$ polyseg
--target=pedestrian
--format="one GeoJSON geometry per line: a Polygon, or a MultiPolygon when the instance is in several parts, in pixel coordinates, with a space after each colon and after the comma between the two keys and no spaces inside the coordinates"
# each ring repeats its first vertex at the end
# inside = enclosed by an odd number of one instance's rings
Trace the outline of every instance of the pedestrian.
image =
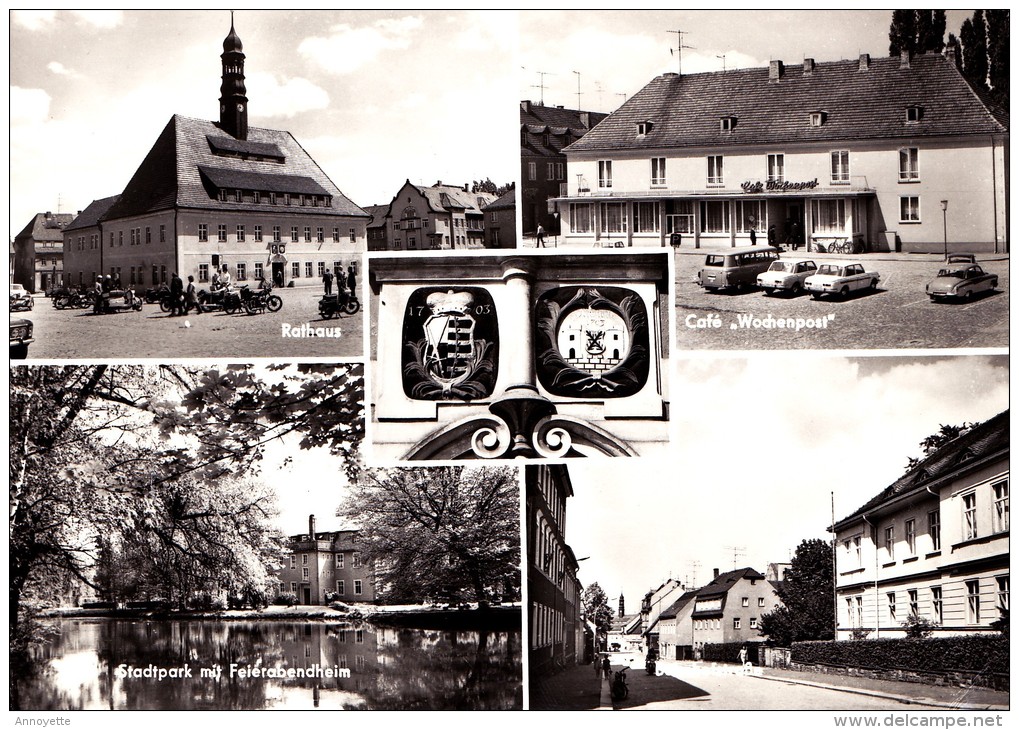
{"type": "Polygon", "coordinates": [[[741,666],[745,666],[747,662],[748,654],[748,648],[746,644],[743,644],[738,654],[739,658],[739,662],[741,666]]]}
{"type": "Polygon", "coordinates": [[[593,665],[596,677],[600,677],[602,672],[601,661],[601,657],[600,653],[597,653],[594,658],[593,665]]]}
{"type": "Polygon", "coordinates": [[[217,266],[212,276],[210,285],[211,291],[215,292],[219,290],[221,287],[219,270],[217,266]]]}
{"type": "Polygon", "coordinates": [[[751,228],[749,235],[750,237],[751,245],[755,247],[757,240],[756,232],[754,228],[751,228]]]}
{"type": "Polygon", "coordinates": [[[184,289],[183,282],[175,271],[171,275],[170,290],[170,307],[171,309],[170,316],[184,315],[186,312],[184,308],[184,297],[183,299],[184,289]]]}
{"type": "Polygon", "coordinates": [[[324,272],[322,277],[324,288],[324,296],[331,296],[332,292],[333,275],[331,271],[326,268],[324,272]]]}
{"type": "Polygon", "coordinates": [[[793,220],[791,227],[791,236],[793,244],[793,249],[796,250],[799,244],[799,227],[797,222],[793,220]]]}
{"type": "Polygon", "coordinates": [[[195,308],[199,314],[204,312],[203,308],[197,296],[197,290],[194,283],[194,279],[193,275],[189,275],[186,291],[184,313],[186,314],[193,308],[195,308]]]}
{"type": "Polygon", "coordinates": [[[334,271],[337,293],[337,297],[344,295],[347,287],[346,280],[346,276],[341,266],[337,266],[334,271]]]}
{"type": "Polygon", "coordinates": [[[767,234],[768,244],[769,246],[774,247],[776,243],[776,233],[775,224],[770,224],[767,234]]]}
{"type": "Polygon", "coordinates": [[[602,666],[604,677],[607,681],[610,677],[611,673],[611,664],[609,659],[606,654],[602,662],[602,666]]]}
{"type": "Polygon", "coordinates": [[[347,272],[346,283],[347,288],[353,293],[355,289],[356,283],[356,272],[355,267],[352,261],[348,266],[347,272]]]}
{"type": "Polygon", "coordinates": [[[538,247],[544,247],[545,233],[543,226],[539,224],[537,227],[536,238],[538,247]]]}
{"type": "Polygon", "coordinates": [[[93,304],[93,313],[98,314],[102,312],[103,304],[103,280],[100,274],[96,279],[93,289],[93,295],[94,299],[93,304]]]}

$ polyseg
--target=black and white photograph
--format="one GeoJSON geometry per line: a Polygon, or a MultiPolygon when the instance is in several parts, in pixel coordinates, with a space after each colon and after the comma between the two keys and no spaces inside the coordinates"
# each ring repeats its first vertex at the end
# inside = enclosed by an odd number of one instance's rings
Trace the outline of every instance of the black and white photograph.
{"type": "Polygon", "coordinates": [[[530,709],[808,710],[1001,709],[1009,705],[1009,437],[1007,357],[796,357],[786,354],[773,357],[685,360],[678,363],[678,436],[667,477],[662,463],[588,465],[583,463],[527,468],[526,509],[530,648],[530,709]],[[775,374],[797,371],[798,388],[775,387],[775,374]]]}
{"type": "Polygon", "coordinates": [[[10,710],[521,709],[522,703],[520,608],[519,476],[513,468],[378,470],[363,465],[363,381],[361,365],[280,366],[22,366],[12,372],[10,564],[11,630],[10,710]]]}

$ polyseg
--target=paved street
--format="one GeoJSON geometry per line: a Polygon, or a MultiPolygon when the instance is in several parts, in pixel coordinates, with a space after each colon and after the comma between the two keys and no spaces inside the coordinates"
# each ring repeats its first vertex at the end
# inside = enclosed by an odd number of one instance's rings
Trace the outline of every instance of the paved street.
{"type": "Polygon", "coordinates": [[[285,303],[281,311],[273,313],[227,315],[220,311],[198,314],[193,311],[186,317],[172,317],[160,310],[158,304],[145,304],[142,310],[94,316],[89,309],[56,310],[48,298],[37,295],[32,312],[12,313],[11,317],[23,317],[33,321],[35,342],[29,347],[29,359],[188,358],[228,358],[232,360],[260,357],[289,358],[320,357],[353,358],[363,354],[363,309],[358,314],[325,320],[320,318],[317,309],[321,288],[275,289],[285,303]],[[284,336],[284,325],[289,325],[289,331],[307,334],[310,330],[339,328],[341,336],[284,336]]]}
{"type": "MultiPolygon", "coordinates": [[[[693,282],[709,250],[694,251],[680,251],[676,257],[676,324],[679,347],[686,350],[747,349],[862,349],[1007,347],[1008,343],[1009,269],[1008,256],[980,255],[977,260],[986,271],[999,275],[998,291],[978,296],[972,303],[932,303],[925,294],[924,285],[937,275],[942,257],[930,254],[866,254],[852,259],[861,261],[866,271],[877,271],[882,277],[877,291],[852,295],[846,300],[814,300],[807,294],[766,296],[757,289],[712,293],[693,282]],[[798,318],[809,324],[798,330],[764,326],[770,316],[775,319],[798,318]],[[749,315],[756,326],[740,326],[740,316],[749,315]]],[[[813,259],[817,264],[849,257],[799,252],[783,253],[785,259],[813,259]]]]}

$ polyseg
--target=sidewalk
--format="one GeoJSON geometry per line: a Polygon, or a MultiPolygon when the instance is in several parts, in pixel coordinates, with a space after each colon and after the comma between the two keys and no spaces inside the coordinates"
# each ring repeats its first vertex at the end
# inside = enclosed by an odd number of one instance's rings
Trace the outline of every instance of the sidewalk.
{"type": "Polygon", "coordinates": [[[556,674],[532,679],[530,685],[529,708],[533,710],[582,710],[597,709],[607,703],[610,709],[612,704],[608,699],[608,683],[596,674],[591,664],[585,664],[568,668],[556,674]]]}

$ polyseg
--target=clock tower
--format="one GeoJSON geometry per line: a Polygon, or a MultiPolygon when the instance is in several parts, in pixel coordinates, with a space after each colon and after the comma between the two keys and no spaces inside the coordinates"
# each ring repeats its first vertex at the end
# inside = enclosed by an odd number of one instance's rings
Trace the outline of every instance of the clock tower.
{"type": "Polygon", "coordinates": [[[248,103],[244,81],[244,55],[241,41],[235,31],[231,11],[231,26],[228,36],[223,40],[222,73],[219,126],[237,139],[246,140],[248,131],[248,103]]]}

